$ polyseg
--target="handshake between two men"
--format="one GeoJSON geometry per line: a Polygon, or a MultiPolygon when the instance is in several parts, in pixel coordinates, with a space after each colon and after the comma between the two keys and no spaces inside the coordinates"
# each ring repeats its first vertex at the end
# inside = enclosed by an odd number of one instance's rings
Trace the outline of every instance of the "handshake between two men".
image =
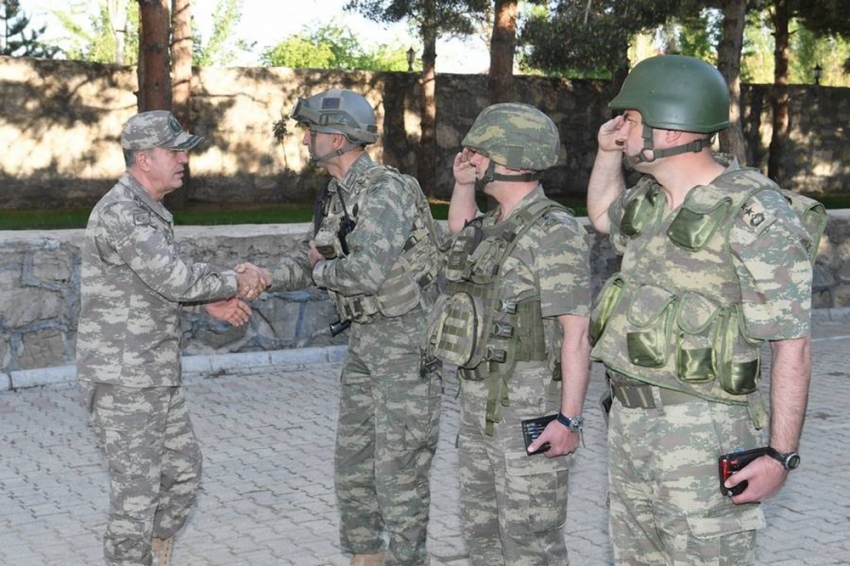
{"type": "Polygon", "coordinates": [[[266,269],[247,262],[237,265],[234,270],[237,278],[237,294],[232,298],[209,303],[204,306],[205,311],[212,317],[235,326],[242,326],[249,320],[252,310],[246,301],[252,301],[256,299],[271,285],[272,279],[270,272],[266,269]]]}

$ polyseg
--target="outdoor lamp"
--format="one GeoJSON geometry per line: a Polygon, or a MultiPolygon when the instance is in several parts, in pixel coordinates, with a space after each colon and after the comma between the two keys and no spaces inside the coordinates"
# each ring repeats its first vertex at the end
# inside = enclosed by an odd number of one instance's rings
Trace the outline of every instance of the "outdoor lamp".
{"type": "Polygon", "coordinates": [[[816,85],[820,85],[820,81],[822,74],[823,68],[818,64],[817,63],[813,70],[813,74],[814,80],[816,85]]]}
{"type": "Polygon", "coordinates": [[[415,52],[413,48],[411,47],[406,51],[408,66],[408,72],[413,72],[413,64],[415,57],[415,52]]]}

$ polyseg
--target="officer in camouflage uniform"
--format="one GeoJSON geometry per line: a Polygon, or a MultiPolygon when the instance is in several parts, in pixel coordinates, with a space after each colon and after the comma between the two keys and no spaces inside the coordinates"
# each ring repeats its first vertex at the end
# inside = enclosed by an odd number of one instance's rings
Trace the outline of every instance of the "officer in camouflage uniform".
{"type": "Polygon", "coordinates": [[[316,225],[317,230],[304,257],[290,259],[273,271],[274,280],[283,288],[293,289],[315,284],[328,290],[340,318],[331,328],[335,333],[350,327],[349,352],[342,371],[340,407],[334,460],[336,492],[341,514],[340,535],[343,550],[352,554],[352,566],[417,566],[430,564],[426,544],[430,499],[429,473],[438,438],[441,385],[439,374],[421,365],[419,346],[427,312],[436,293],[435,279],[439,269],[438,235],[425,197],[415,179],[372,161],[364,147],[378,139],[374,110],[362,96],[349,90],[332,89],[298,101],[290,116],[306,128],[303,143],[308,147],[312,163],[326,170],[331,177],[316,225]]]}
{"type": "Polygon", "coordinates": [[[495,104],[480,112],[454,161],[455,184],[449,211],[449,229],[454,235],[446,266],[447,288],[434,308],[426,335],[426,349],[439,360],[457,365],[462,390],[459,440],[462,528],[474,566],[567,565],[568,557],[563,531],[567,513],[568,474],[584,423],[581,414],[589,377],[589,327],[590,288],[589,253],[585,230],[565,208],[546,198],[539,180],[543,171],[558,162],[560,143],[554,122],[533,106],[515,103],[495,104]],[[520,421],[557,414],[527,451],[520,421]],[[499,206],[480,216],[475,201],[476,188],[495,199],[499,206]]]}
{"type": "Polygon", "coordinates": [[[810,375],[810,331],[811,259],[825,222],[822,208],[815,202],[782,190],[761,174],[711,152],[713,134],[729,126],[729,88],[717,69],[695,58],[670,55],[645,59],[633,69],[609,107],[626,112],[602,125],[598,135],[599,147],[588,190],[588,211],[591,222],[623,255],[621,271],[609,279],[594,302],[592,316],[593,359],[604,362],[613,398],[608,430],[609,466],[610,536],[616,564],[739,565],[753,563],[756,530],[765,525],[759,502],[775,494],[800,459],[796,452],[804,419],[810,375]],[[766,340],[772,345],[769,451],[727,480],[726,488],[749,482],[739,495],[723,496],[718,477],[718,459],[722,454],[763,446],[762,430],[769,418],[758,391],[760,344],[766,340]],[[645,174],[634,187],[626,191],[622,165],[645,174]]]}
{"type": "Polygon", "coordinates": [[[168,566],[174,534],[181,528],[194,502],[201,477],[202,460],[181,387],[180,336],[181,303],[205,303],[208,314],[236,325],[245,324],[251,309],[235,296],[254,299],[268,283],[268,276],[247,263],[240,267],[241,273],[179,258],[175,251],[172,216],[161,203],[163,197],[182,185],[187,152],[203,139],[184,132],[175,117],[167,111],[138,113],[127,122],[120,137],[128,171],[92,210],[86,230],[81,259],[81,308],[77,338],[77,373],[88,400],[98,439],[108,463],[110,483],[110,508],[104,542],[104,555],[108,566],[152,565],[152,545],[157,566],[168,566]]]}

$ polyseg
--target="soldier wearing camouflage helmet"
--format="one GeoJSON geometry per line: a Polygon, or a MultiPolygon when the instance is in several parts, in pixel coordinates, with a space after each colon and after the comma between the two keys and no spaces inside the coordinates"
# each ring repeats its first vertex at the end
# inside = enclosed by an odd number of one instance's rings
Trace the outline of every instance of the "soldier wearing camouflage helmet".
{"type": "Polygon", "coordinates": [[[157,566],[169,566],[174,534],[183,526],[193,505],[201,479],[202,457],[181,389],[180,316],[184,303],[205,303],[206,313],[235,325],[245,324],[252,310],[236,296],[253,300],[268,283],[268,274],[247,263],[232,270],[179,257],[175,248],[172,216],[161,203],[164,196],[182,186],[188,151],[203,139],[184,131],[177,119],[167,110],[139,113],[126,122],[120,140],[128,170],[98,203],[90,215],[81,252],[81,301],[77,337],[77,372],[109,470],[110,503],[104,543],[105,564],[150,566],[155,558],[157,566]]]}
{"type": "Polygon", "coordinates": [[[609,463],[609,534],[616,564],[751,564],[754,560],[755,534],[765,523],[759,502],[776,494],[800,459],[797,454],[810,380],[810,313],[812,262],[826,219],[820,204],[783,190],[755,170],[743,168],[734,159],[711,153],[713,135],[729,126],[729,95],[725,80],[712,65],[691,57],[665,55],[643,60],[631,72],[609,107],[624,112],[600,126],[597,154],[588,189],[588,217],[597,230],[609,234],[613,246],[623,255],[620,272],[610,278],[594,301],[591,326],[592,358],[604,364],[612,396],[608,435],[609,463]],[[767,446],[764,454],[722,483],[719,479],[718,460],[723,454],[767,446]],[[770,415],[759,394],[760,346],[766,340],[772,346],[770,415]],[[625,189],[623,165],[644,175],[633,188],[625,189]]]}
{"type": "Polygon", "coordinates": [[[546,198],[540,179],[544,171],[558,162],[560,146],[558,129],[549,117],[531,105],[504,102],[484,109],[471,127],[454,162],[455,182],[449,212],[449,227],[453,237],[445,271],[446,287],[429,319],[424,346],[427,356],[458,367],[462,395],[459,442],[462,526],[472,565],[568,564],[563,528],[566,518],[568,473],[582,433],[582,409],[588,383],[590,346],[588,338],[590,291],[589,254],[585,230],[567,209],[546,198]],[[527,449],[521,421],[548,415],[554,418],[540,426],[541,435],[527,449]],[[483,215],[478,212],[475,199],[476,188],[495,199],[499,206],[483,215]]]}
{"type": "Polygon", "coordinates": [[[340,534],[342,550],[352,555],[352,566],[424,566],[430,563],[426,547],[430,500],[429,473],[438,438],[441,380],[436,370],[422,365],[419,346],[426,316],[436,294],[435,280],[439,269],[438,233],[426,199],[416,179],[373,161],[365,149],[379,138],[374,109],[361,95],[347,89],[332,89],[298,101],[290,116],[305,127],[303,144],[308,148],[311,162],[331,175],[314,221],[314,235],[303,256],[290,258],[272,271],[279,288],[295,289],[314,284],[327,290],[335,305],[339,320],[330,326],[333,333],[350,329],[349,346],[341,377],[340,407],[334,460],[336,493],[340,512],[340,534]]]}

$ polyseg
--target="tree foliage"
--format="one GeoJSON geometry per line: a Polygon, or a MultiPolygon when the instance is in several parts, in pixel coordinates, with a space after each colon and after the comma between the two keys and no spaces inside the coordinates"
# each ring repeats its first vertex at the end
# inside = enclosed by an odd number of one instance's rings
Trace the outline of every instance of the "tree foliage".
{"type": "Polygon", "coordinates": [[[317,68],[351,70],[392,71],[403,71],[407,69],[406,50],[402,47],[383,44],[370,48],[364,47],[361,40],[345,25],[330,23],[311,32],[306,30],[288,38],[268,49],[261,56],[262,64],[266,66],[276,66],[294,68],[317,68]]]}
{"type": "Polygon", "coordinates": [[[46,25],[36,29],[31,28],[31,20],[20,7],[20,0],[1,0],[0,5],[0,25],[2,29],[0,36],[0,55],[19,57],[33,57],[52,58],[59,52],[58,48],[47,45],[38,40],[45,33],[46,25]]]}
{"type": "MultiPolygon", "coordinates": [[[[101,1],[98,5],[98,14],[89,16],[88,22],[82,24],[77,21],[78,14],[82,12],[79,5],[72,4],[68,10],[57,10],[53,13],[70,36],[70,46],[64,49],[65,55],[68,59],[110,64],[119,62],[118,46],[106,2],[101,1]]],[[[127,12],[124,20],[126,44],[124,48],[123,64],[134,65],[138,62],[139,47],[139,3],[135,1],[127,3],[127,12]]]]}
{"type": "Polygon", "coordinates": [[[227,66],[233,63],[241,52],[251,51],[257,44],[238,37],[235,32],[242,16],[242,0],[218,0],[213,13],[213,27],[209,39],[205,42],[201,34],[195,28],[193,32],[193,65],[202,67],[213,66],[227,66]]]}
{"type": "Polygon", "coordinates": [[[692,0],[634,0],[627,2],[612,0],[589,1],[583,0],[555,0],[532,10],[521,29],[519,39],[521,68],[526,71],[536,70],[545,74],[608,78],[618,70],[627,66],[627,50],[634,36],[641,32],[652,30],[668,21],[669,16],[687,12],[692,0]]]}
{"type": "MultiPolygon", "coordinates": [[[[434,0],[434,14],[437,25],[437,35],[464,36],[479,33],[487,24],[492,0],[434,0]]],[[[358,12],[373,21],[389,23],[404,21],[412,22],[418,28],[424,23],[425,12],[422,0],[348,0],[345,6],[346,11],[358,12]]]]}

